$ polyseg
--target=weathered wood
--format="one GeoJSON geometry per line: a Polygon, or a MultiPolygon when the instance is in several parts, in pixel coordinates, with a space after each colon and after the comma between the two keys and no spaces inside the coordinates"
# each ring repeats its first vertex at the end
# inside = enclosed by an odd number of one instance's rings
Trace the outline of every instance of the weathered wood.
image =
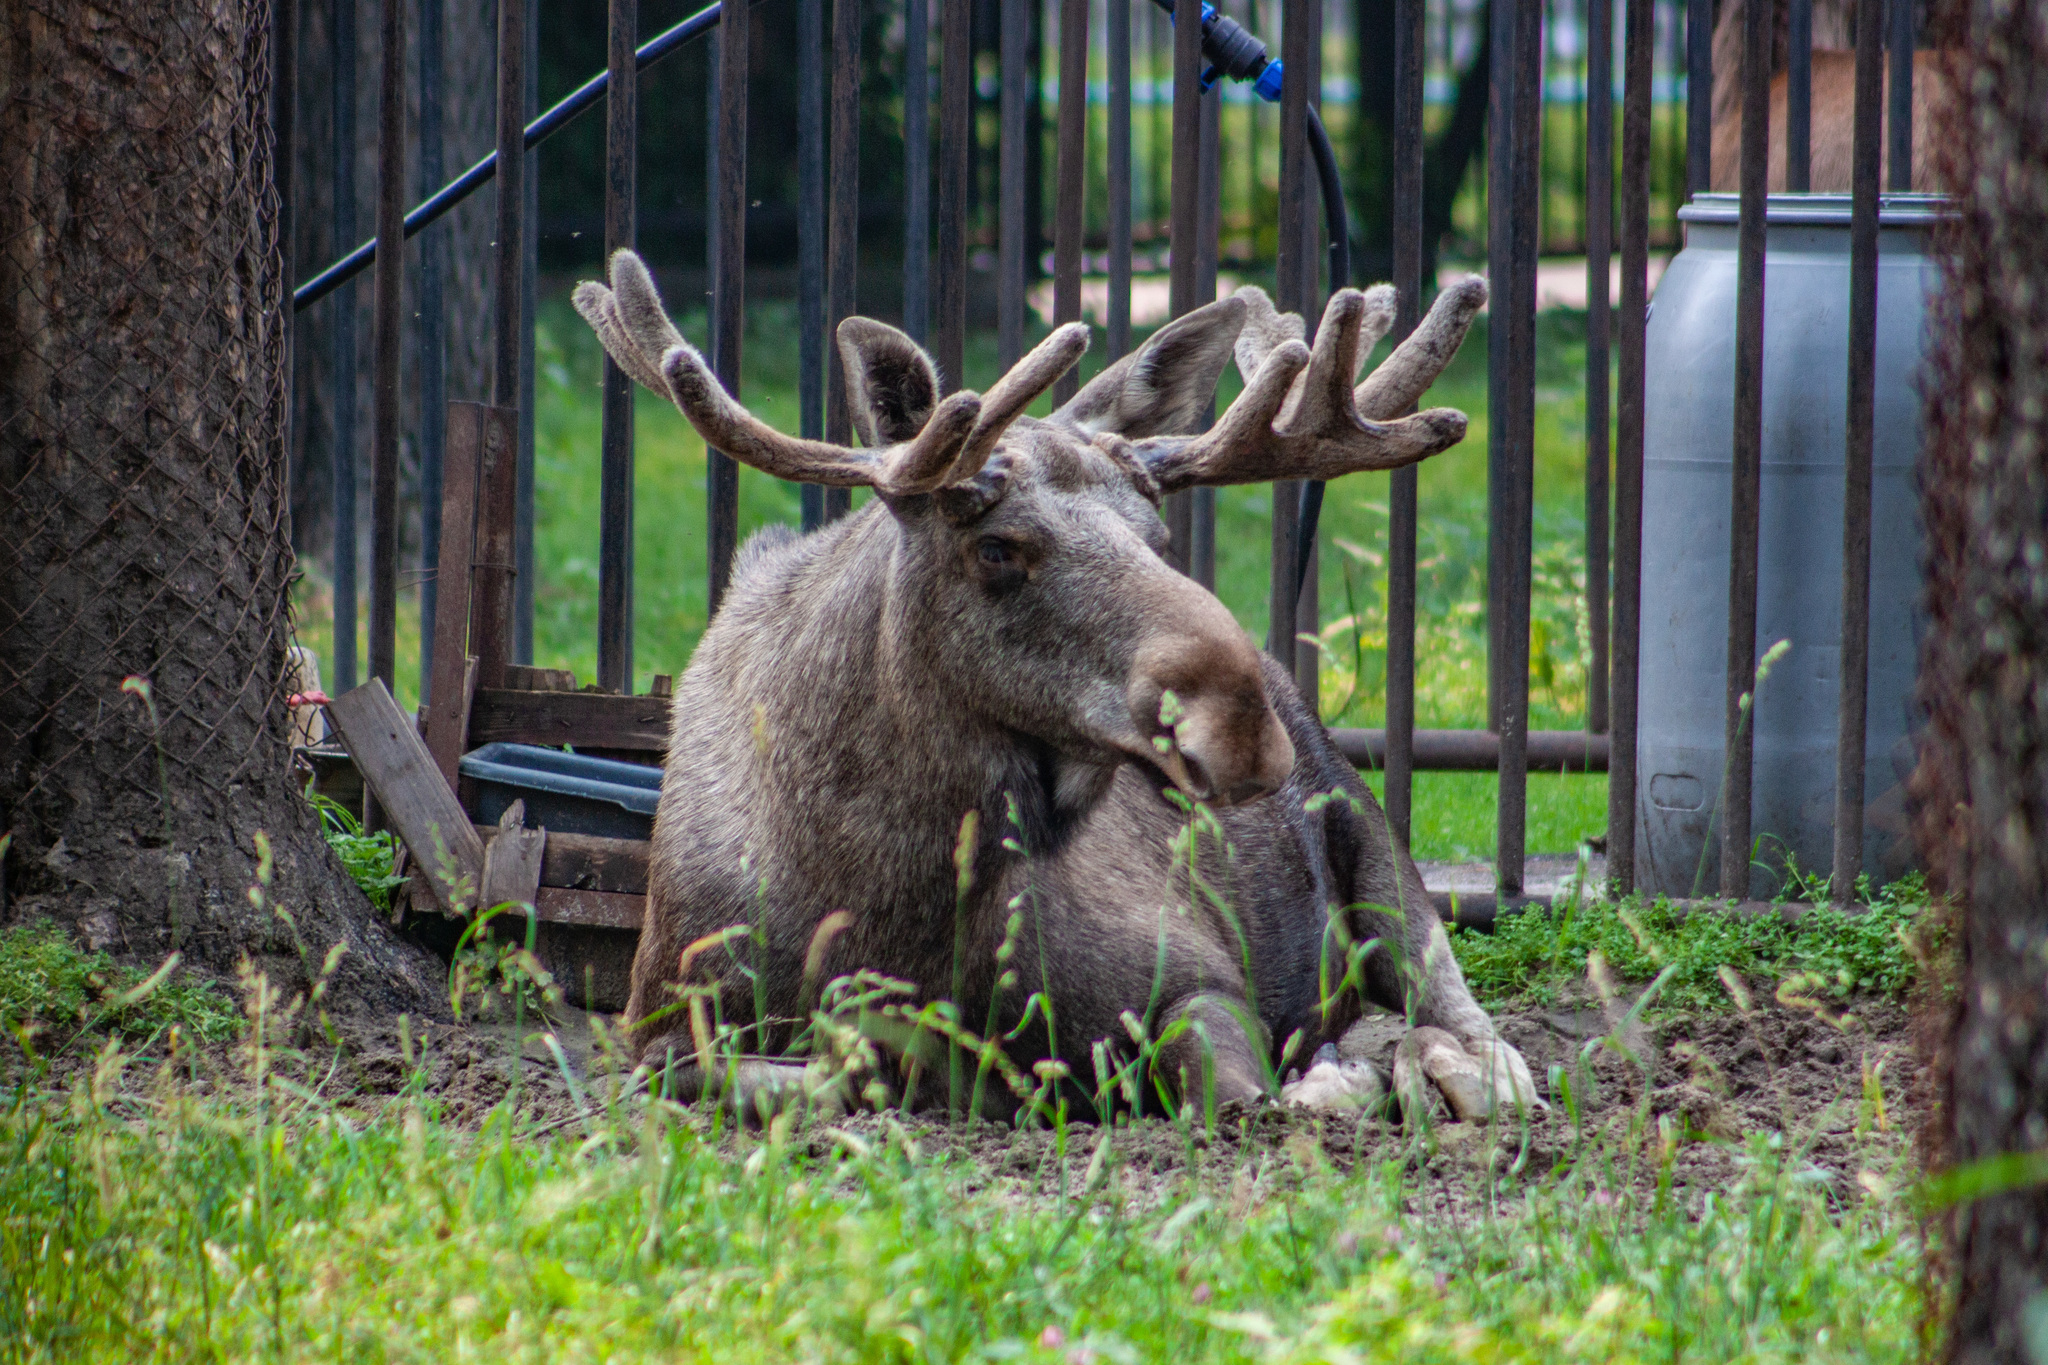
{"type": "Polygon", "coordinates": [[[469,717],[469,742],[473,747],[500,741],[557,746],[570,743],[580,748],[601,748],[661,753],[666,751],[669,729],[669,700],[663,697],[625,696],[588,692],[529,692],[487,687],[479,689],[469,717]]]}
{"type": "Polygon", "coordinates": [[[469,652],[478,656],[480,684],[486,687],[503,687],[511,647],[513,587],[516,576],[515,520],[517,511],[518,409],[511,407],[483,407],[478,418],[482,426],[477,481],[477,507],[474,551],[470,566],[472,581],[469,652]]]}
{"type": "Polygon", "coordinates": [[[574,671],[514,664],[507,668],[505,687],[514,690],[549,692],[575,692],[577,688],[574,671]]]}
{"type": "Polygon", "coordinates": [[[437,902],[448,913],[461,914],[472,904],[484,869],[484,849],[471,823],[408,716],[398,707],[381,680],[375,678],[329,703],[328,711],[368,788],[426,876],[437,902]]]}
{"type": "Polygon", "coordinates": [[[445,416],[441,534],[436,575],[436,607],[427,717],[430,747],[441,772],[452,788],[466,728],[467,692],[463,682],[467,663],[472,588],[470,568],[474,552],[477,490],[486,408],[478,403],[448,403],[445,416]]]}
{"type": "MultiPolygon", "coordinates": [[[[648,886],[650,843],[645,840],[631,840],[552,831],[548,835],[539,872],[540,886],[636,895],[644,895],[648,886]]],[[[476,825],[476,832],[487,844],[500,833],[496,826],[476,825]]]]}
{"type": "Polygon", "coordinates": [[[503,904],[535,906],[542,877],[543,859],[548,836],[544,828],[524,829],[524,802],[516,798],[503,814],[485,845],[480,907],[492,907],[503,904]]]}
{"type": "Polygon", "coordinates": [[[536,903],[536,916],[541,922],[638,931],[642,928],[645,916],[645,896],[543,886],[539,890],[536,903]]]}

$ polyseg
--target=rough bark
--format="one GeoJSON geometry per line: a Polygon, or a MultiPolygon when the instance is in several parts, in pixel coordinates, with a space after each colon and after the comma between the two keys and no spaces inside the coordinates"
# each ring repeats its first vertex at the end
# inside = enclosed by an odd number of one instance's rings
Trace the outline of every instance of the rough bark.
{"type": "MultiPolygon", "coordinates": [[[[1915,786],[1917,840],[1937,884],[1958,898],[1958,987],[1940,1008],[1940,1091],[1932,1163],[1986,1173],[2003,1154],[2048,1152],[2048,460],[2048,296],[2040,272],[2048,254],[2048,34],[2039,7],[1975,0],[1967,6],[1969,76],[1957,105],[1943,112],[1938,173],[1959,202],[1937,310],[1922,485],[1930,630],[1921,660],[1921,688],[1930,716],[1915,786]]],[[[2026,1361],[2048,1309],[2048,1186],[2036,1181],[1958,1204],[1950,1213],[1946,1250],[1948,1354],[1955,1361],[2026,1361]]]]}
{"type": "Polygon", "coordinates": [[[278,981],[292,981],[336,941],[348,945],[337,989],[362,1007],[421,1009],[434,999],[429,959],[391,935],[333,858],[288,772],[283,683],[292,560],[281,424],[287,398],[279,316],[282,288],[268,122],[267,0],[129,0],[102,9],[65,0],[0,2],[0,827],[13,835],[1,872],[6,918],[54,917],[91,945],[147,961],[171,951],[224,970],[247,952],[278,981]],[[277,854],[273,896],[296,916],[298,931],[250,902],[258,831],[266,831],[277,854]],[[123,685],[129,675],[150,679],[149,705],[123,685]]]}

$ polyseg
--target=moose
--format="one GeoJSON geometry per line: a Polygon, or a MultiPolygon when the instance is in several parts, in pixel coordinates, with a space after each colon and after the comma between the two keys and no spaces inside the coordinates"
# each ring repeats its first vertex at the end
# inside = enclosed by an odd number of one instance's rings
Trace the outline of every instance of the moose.
{"type": "MultiPolygon", "coordinates": [[[[1253,1102],[1273,1095],[1278,1070],[1319,1059],[1371,1003],[1408,1017],[1407,1051],[1460,1109],[1541,1104],[1525,1064],[1470,995],[1415,865],[1286,672],[1257,649],[1218,598],[1168,565],[1161,498],[1194,486],[1321,478],[1409,466],[1462,440],[1467,419],[1450,408],[1406,414],[1455,353],[1487,292],[1476,278],[1449,288],[1408,338],[1360,383],[1363,360],[1393,323],[1393,289],[1337,291],[1309,348],[1303,323],[1254,287],[1180,316],[1042,420],[1024,413],[1086,350],[1085,324],[1060,326],[985,392],[944,395],[932,359],[896,328],[851,317],[836,332],[858,449],[782,435],[736,403],[670,321],[642,261],[624,250],[573,301],[624,373],[674,402],[711,448],[781,479],[874,490],[867,505],[808,534],[770,527],[741,547],[723,600],[676,689],[627,1020],[645,1064],[698,1066],[680,990],[715,989],[719,1017],[771,1058],[787,1047],[823,982],[862,970],[905,983],[922,1000],[952,999],[963,1021],[995,1020],[1018,1072],[1055,1059],[1072,1075],[1151,1038],[1144,1060],[1156,1094],[1253,1102]],[[1195,429],[1232,357],[1245,377],[1244,391],[1207,432],[1195,429]]],[[[750,1062],[743,1085],[787,1084],[794,1062],[750,1062]]],[[[911,1069],[912,1103],[935,1103],[937,1069],[911,1069]]]]}

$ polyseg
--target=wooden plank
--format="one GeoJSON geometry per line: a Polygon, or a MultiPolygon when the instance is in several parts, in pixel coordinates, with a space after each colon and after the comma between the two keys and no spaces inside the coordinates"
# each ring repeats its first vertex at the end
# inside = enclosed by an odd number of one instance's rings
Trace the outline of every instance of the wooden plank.
{"type": "Polygon", "coordinates": [[[543,886],[539,889],[536,905],[536,915],[542,922],[637,931],[642,928],[645,914],[645,896],[543,886]]]}
{"type": "Polygon", "coordinates": [[[449,403],[446,414],[441,534],[436,576],[436,609],[427,725],[429,747],[438,769],[453,790],[467,723],[468,689],[464,682],[467,664],[471,593],[470,568],[474,547],[477,480],[482,439],[482,404],[449,403]]]}
{"type": "Polygon", "coordinates": [[[483,870],[483,845],[410,718],[400,710],[380,679],[374,679],[329,703],[328,710],[368,788],[384,810],[389,826],[398,832],[419,868],[426,873],[436,900],[447,913],[464,914],[473,903],[483,870]]]}
{"type": "Polygon", "coordinates": [[[649,696],[623,696],[590,692],[564,693],[519,691],[486,686],[479,689],[470,714],[469,743],[473,746],[499,741],[666,753],[669,728],[669,699],[649,696]]]}
{"type": "Polygon", "coordinates": [[[545,829],[523,828],[524,803],[516,799],[507,809],[485,846],[480,906],[488,908],[507,903],[532,906],[536,903],[541,880],[544,852],[549,837],[545,829]]]}
{"type": "Polygon", "coordinates": [[[474,552],[470,565],[472,580],[469,649],[479,660],[479,685],[488,688],[502,687],[510,663],[513,587],[516,576],[515,525],[517,500],[518,412],[515,406],[478,406],[481,431],[474,552]]]}
{"type": "Polygon", "coordinates": [[[573,692],[577,690],[574,673],[570,670],[513,664],[508,666],[505,687],[516,690],[552,692],[573,692]]]}
{"type": "MultiPolygon", "coordinates": [[[[648,888],[650,842],[549,831],[540,869],[541,886],[640,895],[648,888]]],[[[486,844],[498,834],[498,827],[477,824],[476,831],[486,844]]]]}

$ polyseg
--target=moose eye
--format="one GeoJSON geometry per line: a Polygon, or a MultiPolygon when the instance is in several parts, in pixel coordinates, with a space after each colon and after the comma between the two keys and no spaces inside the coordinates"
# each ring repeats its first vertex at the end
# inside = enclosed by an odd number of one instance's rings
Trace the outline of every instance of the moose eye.
{"type": "Polygon", "coordinates": [[[1024,555],[1018,545],[997,537],[983,537],[978,543],[976,551],[976,565],[982,582],[990,589],[1007,590],[1022,584],[1028,576],[1024,555]]]}

